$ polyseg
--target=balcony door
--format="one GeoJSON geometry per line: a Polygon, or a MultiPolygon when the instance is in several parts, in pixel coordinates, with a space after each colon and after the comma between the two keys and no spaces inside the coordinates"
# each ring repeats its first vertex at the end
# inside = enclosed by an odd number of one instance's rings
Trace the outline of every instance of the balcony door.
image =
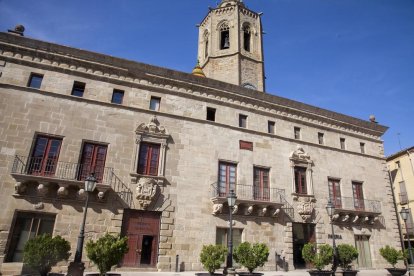
{"type": "Polygon", "coordinates": [[[103,181],[105,163],[107,150],[107,145],[88,143],[84,143],[81,157],[80,168],[80,173],[78,179],[82,181],[86,179],[86,177],[94,173],[97,179],[98,183],[103,181]]]}
{"type": "Polygon", "coordinates": [[[28,169],[28,173],[34,175],[49,176],[53,176],[55,173],[57,165],[62,139],[53,137],[43,136],[38,135],[36,138],[31,156],[29,158],[28,162],[29,166],[28,169]]]}
{"type": "Polygon", "coordinates": [[[362,183],[356,182],[352,182],[354,204],[354,206],[356,210],[363,210],[365,209],[364,204],[364,199],[362,183]]]}
{"type": "Polygon", "coordinates": [[[236,171],[237,165],[233,163],[223,162],[219,162],[219,171],[218,188],[219,196],[221,197],[226,196],[228,195],[230,190],[232,190],[236,191],[236,171]]]}
{"type": "Polygon", "coordinates": [[[254,167],[254,174],[253,191],[254,199],[257,200],[264,201],[268,201],[270,200],[269,179],[269,169],[266,168],[254,167]]]}
{"type": "Polygon", "coordinates": [[[333,205],[334,203],[335,208],[341,209],[342,208],[341,195],[340,184],[339,180],[335,179],[328,179],[329,193],[329,197],[332,201],[333,205]]]}

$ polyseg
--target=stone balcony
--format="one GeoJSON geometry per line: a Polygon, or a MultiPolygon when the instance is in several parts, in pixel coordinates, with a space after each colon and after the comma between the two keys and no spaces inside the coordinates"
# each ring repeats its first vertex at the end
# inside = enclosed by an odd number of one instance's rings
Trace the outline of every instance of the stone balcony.
{"type": "Polygon", "coordinates": [[[34,195],[44,197],[55,197],[63,199],[83,199],[85,195],[84,186],[84,181],[87,176],[94,172],[97,182],[96,188],[94,193],[97,201],[105,201],[108,191],[115,191],[124,201],[128,206],[132,200],[132,194],[122,181],[114,174],[113,168],[95,166],[94,168],[86,167],[82,164],[59,161],[51,158],[16,156],[15,157],[11,171],[11,176],[16,180],[14,196],[34,195]]]}
{"type": "MultiPolygon", "coordinates": [[[[252,185],[236,184],[234,190],[237,196],[236,204],[233,211],[233,214],[244,215],[277,217],[283,212],[293,220],[293,208],[288,203],[285,198],[285,190],[276,188],[263,188],[261,189],[252,185]]],[[[220,214],[224,211],[228,210],[227,197],[230,191],[225,187],[221,187],[215,183],[211,185],[211,200],[213,204],[213,209],[212,214],[216,215],[220,214]]]]}
{"type": "Polygon", "coordinates": [[[334,222],[339,222],[357,224],[365,223],[368,224],[373,224],[378,221],[381,214],[381,202],[377,200],[361,199],[355,199],[352,197],[337,197],[332,201],[335,207],[335,210],[333,218],[334,222]]]}

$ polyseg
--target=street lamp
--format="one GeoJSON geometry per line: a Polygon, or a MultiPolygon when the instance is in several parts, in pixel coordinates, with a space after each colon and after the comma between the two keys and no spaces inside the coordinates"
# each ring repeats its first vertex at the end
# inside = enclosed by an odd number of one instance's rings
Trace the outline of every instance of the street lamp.
{"type": "Polygon", "coordinates": [[[230,190],[230,192],[227,197],[229,209],[229,225],[228,246],[228,250],[227,261],[226,270],[228,274],[235,274],[233,267],[233,243],[232,222],[232,218],[233,208],[234,208],[237,197],[234,191],[235,190],[230,190]]]}
{"type": "Polygon", "coordinates": [[[410,263],[413,264],[414,264],[413,258],[410,241],[410,236],[408,231],[407,222],[410,212],[410,210],[405,208],[406,207],[402,207],[400,211],[400,215],[403,220],[404,220],[406,232],[406,235],[408,243],[408,247],[410,259],[410,263]]]}
{"type": "Polygon", "coordinates": [[[328,214],[330,218],[331,227],[332,235],[332,243],[334,254],[333,253],[332,267],[333,275],[335,275],[335,273],[337,266],[337,250],[335,238],[334,228],[333,221],[333,217],[335,209],[335,207],[331,201],[331,199],[329,198],[326,208],[328,214]]]}
{"type": "Polygon", "coordinates": [[[84,209],[83,220],[80,229],[80,233],[78,237],[77,246],[74,261],[69,264],[68,271],[68,275],[75,276],[79,276],[83,275],[83,272],[85,268],[82,262],[82,254],[84,239],[84,232],[87,213],[88,206],[89,202],[89,193],[93,192],[96,186],[97,179],[93,173],[85,179],[84,185],[84,189],[86,193],[85,207],[84,209]]]}

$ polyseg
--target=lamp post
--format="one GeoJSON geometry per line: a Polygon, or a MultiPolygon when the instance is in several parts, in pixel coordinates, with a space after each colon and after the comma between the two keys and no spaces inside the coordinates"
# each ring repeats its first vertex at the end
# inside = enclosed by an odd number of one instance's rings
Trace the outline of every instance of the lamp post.
{"type": "Polygon", "coordinates": [[[405,208],[406,207],[402,207],[400,211],[400,215],[401,217],[404,221],[406,231],[406,235],[408,243],[408,247],[410,259],[410,264],[414,264],[413,258],[410,241],[410,236],[408,231],[407,222],[410,212],[410,210],[405,208]]]}
{"type": "Polygon", "coordinates": [[[337,268],[337,259],[338,255],[335,238],[334,228],[333,221],[333,217],[335,209],[335,207],[331,201],[331,199],[329,198],[326,208],[328,214],[330,218],[331,227],[332,237],[332,245],[334,253],[333,256],[332,263],[332,271],[333,271],[332,275],[335,275],[335,272],[337,268]]]}
{"type": "Polygon", "coordinates": [[[233,242],[232,221],[232,216],[233,208],[234,208],[237,197],[234,191],[235,190],[230,190],[230,192],[227,197],[229,209],[229,225],[228,246],[228,252],[227,259],[226,270],[228,274],[235,274],[233,267],[233,242]]]}
{"type": "Polygon", "coordinates": [[[93,173],[85,179],[84,185],[84,189],[86,193],[85,208],[84,207],[83,219],[82,223],[80,227],[80,232],[78,237],[77,246],[75,254],[74,261],[69,264],[68,271],[68,275],[75,276],[82,275],[85,268],[82,262],[82,255],[84,239],[84,232],[87,213],[88,206],[89,202],[89,193],[93,192],[96,186],[97,180],[93,173]]]}

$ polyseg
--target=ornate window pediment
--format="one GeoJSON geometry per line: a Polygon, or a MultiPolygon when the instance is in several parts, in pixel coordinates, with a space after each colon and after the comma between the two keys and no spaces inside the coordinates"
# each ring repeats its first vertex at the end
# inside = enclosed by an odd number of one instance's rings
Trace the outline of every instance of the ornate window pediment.
{"type": "Polygon", "coordinates": [[[166,128],[160,124],[156,116],[153,116],[148,123],[140,123],[135,132],[136,134],[136,145],[134,151],[134,162],[133,162],[131,175],[133,184],[138,184],[141,177],[150,178],[154,179],[158,185],[162,185],[164,182],[165,159],[168,142],[170,136],[166,128]]]}

